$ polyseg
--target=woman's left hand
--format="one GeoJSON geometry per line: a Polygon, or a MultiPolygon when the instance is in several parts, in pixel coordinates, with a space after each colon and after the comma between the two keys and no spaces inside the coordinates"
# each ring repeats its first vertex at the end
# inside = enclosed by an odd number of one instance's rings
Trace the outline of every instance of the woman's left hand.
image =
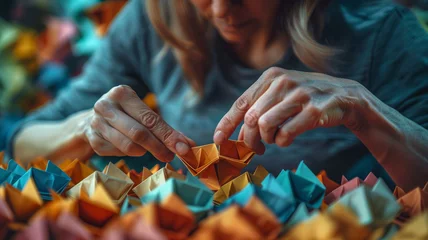
{"type": "Polygon", "coordinates": [[[219,123],[214,134],[214,143],[220,144],[229,138],[244,119],[244,123],[240,131],[239,139],[242,140],[258,154],[263,154],[265,149],[264,145],[261,140],[269,144],[274,143],[282,147],[290,145],[297,136],[309,130],[320,127],[329,127],[344,125],[354,131],[359,131],[367,125],[363,113],[368,107],[368,100],[363,96],[368,96],[368,90],[356,81],[332,77],[324,74],[293,71],[277,68],[270,68],[236,101],[228,112],[219,123]]]}

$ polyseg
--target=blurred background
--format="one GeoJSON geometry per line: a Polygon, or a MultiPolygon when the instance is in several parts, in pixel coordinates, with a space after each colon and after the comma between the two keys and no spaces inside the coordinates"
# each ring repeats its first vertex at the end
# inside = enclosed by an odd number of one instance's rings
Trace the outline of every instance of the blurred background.
{"type": "MultiPolygon", "coordinates": [[[[2,0],[0,4],[0,152],[5,146],[5,138],[9,130],[28,113],[39,108],[51,100],[71,82],[82,71],[82,67],[97,47],[100,40],[105,34],[111,22],[127,1],[123,0],[14,0],[2,0]]],[[[428,9],[427,1],[419,0],[419,4],[406,4],[411,7],[424,26],[428,31],[428,12],[422,9],[428,9]]]]}
{"type": "Polygon", "coordinates": [[[111,21],[126,3],[126,0],[113,0],[109,1],[93,0],[1,0],[0,4],[0,152],[5,146],[5,137],[14,124],[30,112],[35,110],[50,101],[72,81],[81,71],[85,63],[98,46],[100,40],[106,32],[111,21]]]}

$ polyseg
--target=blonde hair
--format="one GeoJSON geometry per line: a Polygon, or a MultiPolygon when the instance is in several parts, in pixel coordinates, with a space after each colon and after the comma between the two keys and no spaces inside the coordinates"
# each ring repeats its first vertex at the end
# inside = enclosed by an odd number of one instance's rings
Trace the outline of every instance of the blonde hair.
{"type": "MultiPolygon", "coordinates": [[[[209,47],[210,25],[198,12],[193,5],[187,0],[146,0],[146,7],[149,18],[153,26],[159,35],[165,42],[165,47],[173,49],[175,55],[192,87],[198,94],[203,95],[204,80],[211,66],[211,59],[209,47]]],[[[278,13],[278,28],[284,31],[290,40],[293,51],[300,61],[313,70],[321,72],[326,72],[330,70],[330,60],[336,50],[321,44],[316,41],[316,37],[320,34],[323,27],[322,14],[323,10],[328,4],[329,0],[293,0],[291,1],[281,1],[282,5],[278,13]]]]}

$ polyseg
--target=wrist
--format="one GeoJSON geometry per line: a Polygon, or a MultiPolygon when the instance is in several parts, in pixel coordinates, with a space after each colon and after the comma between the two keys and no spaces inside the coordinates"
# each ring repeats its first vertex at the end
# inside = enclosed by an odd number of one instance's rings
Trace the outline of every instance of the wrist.
{"type": "Polygon", "coordinates": [[[60,123],[60,128],[62,133],[63,133],[59,140],[59,146],[49,157],[56,160],[60,161],[64,160],[68,158],[75,158],[77,157],[81,160],[87,160],[94,153],[91,147],[86,138],[85,131],[87,125],[88,119],[92,110],[88,110],[74,114],[69,117],[60,123]]]}
{"type": "Polygon", "coordinates": [[[401,143],[404,141],[404,136],[399,127],[400,114],[395,110],[384,103],[363,86],[361,86],[361,90],[357,92],[358,102],[353,108],[351,115],[353,115],[354,120],[348,120],[348,127],[370,150],[377,159],[382,162],[389,158],[389,153],[401,143]]]}

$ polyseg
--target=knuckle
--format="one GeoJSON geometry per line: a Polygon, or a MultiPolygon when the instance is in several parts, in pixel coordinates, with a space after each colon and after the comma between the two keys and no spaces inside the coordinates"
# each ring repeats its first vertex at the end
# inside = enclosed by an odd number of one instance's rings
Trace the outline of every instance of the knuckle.
{"type": "Polygon", "coordinates": [[[241,95],[243,96],[240,96],[237,100],[235,105],[237,110],[242,111],[244,111],[248,110],[249,106],[250,106],[249,102],[248,97],[245,96],[245,95],[241,95]]]}
{"type": "Polygon", "coordinates": [[[101,130],[102,126],[102,122],[100,118],[101,117],[94,116],[90,121],[90,125],[92,129],[96,129],[101,130]]]}
{"type": "Polygon", "coordinates": [[[118,85],[120,86],[113,87],[109,92],[109,97],[113,98],[111,99],[119,100],[123,98],[125,96],[129,94],[132,94],[133,92],[132,88],[126,85],[118,85]]]}
{"type": "Polygon", "coordinates": [[[159,120],[160,122],[160,117],[155,113],[150,111],[144,111],[140,113],[139,118],[141,123],[149,129],[153,129],[157,124],[158,126],[159,120]]]}
{"type": "Polygon", "coordinates": [[[133,126],[129,132],[129,136],[132,141],[139,143],[143,143],[147,141],[149,137],[148,132],[141,128],[137,126],[133,126]]]}
{"type": "Polygon", "coordinates": [[[136,146],[134,143],[128,140],[123,140],[121,144],[121,148],[120,148],[123,153],[128,154],[132,153],[134,150],[136,146]]]}
{"type": "Polygon", "coordinates": [[[311,104],[307,106],[306,111],[308,111],[309,115],[314,117],[321,116],[322,112],[322,110],[318,107],[311,104]]]}
{"type": "Polygon", "coordinates": [[[282,69],[278,67],[271,67],[264,72],[264,73],[266,76],[267,77],[276,77],[278,75],[283,73],[283,69],[282,69]]]}
{"type": "Polygon", "coordinates": [[[225,115],[222,119],[221,123],[222,123],[221,127],[232,126],[234,126],[233,122],[229,116],[230,115],[225,115]]]}
{"type": "Polygon", "coordinates": [[[160,160],[161,159],[168,161],[170,160],[175,156],[172,154],[168,151],[163,151],[159,153],[160,160]]]}
{"type": "Polygon", "coordinates": [[[245,116],[244,121],[247,126],[252,127],[256,127],[259,119],[258,114],[256,110],[252,109],[253,110],[248,111],[245,116]]]}
{"type": "Polygon", "coordinates": [[[272,129],[272,125],[269,120],[265,117],[261,117],[258,122],[258,125],[261,130],[265,132],[267,132],[271,130],[272,129]]]}
{"type": "Polygon", "coordinates": [[[162,130],[162,140],[167,146],[171,147],[175,147],[174,144],[174,131],[170,128],[164,127],[162,130]]]}
{"type": "Polygon", "coordinates": [[[94,106],[94,111],[97,113],[102,115],[106,113],[112,109],[112,105],[111,102],[106,99],[101,99],[97,101],[94,106]]]}

